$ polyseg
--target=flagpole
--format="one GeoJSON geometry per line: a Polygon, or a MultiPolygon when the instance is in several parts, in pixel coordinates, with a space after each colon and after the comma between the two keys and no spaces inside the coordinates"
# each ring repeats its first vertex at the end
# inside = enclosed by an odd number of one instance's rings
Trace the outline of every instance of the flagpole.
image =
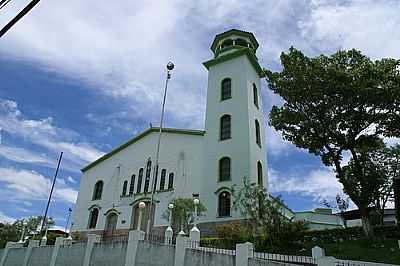
{"type": "MultiPolygon", "coordinates": [[[[57,166],[55,174],[53,180],[52,185],[48,199],[45,211],[42,222],[40,231],[40,235],[42,234],[43,230],[43,229],[46,223],[46,229],[47,227],[47,215],[53,192],[59,169],[60,163],[62,159],[63,153],[62,151],[60,154],[60,155],[57,166]]],[[[41,243],[41,240],[40,241],[41,243]]]]}
{"type": "Polygon", "coordinates": [[[171,77],[170,70],[171,72],[174,68],[174,64],[170,61],[167,65],[167,74],[164,92],[162,107],[160,122],[159,132],[157,146],[155,162],[155,166],[153,171],[153,175],[151,189],[152,189],[151,198],[149,209],[149,216],[146,229],[146,234],[149,235],[151,230],[151,225],[153,217],[153,212],[155,212],[155,209],[153,205],[154,203],[154,196],[156,188],[156,181],[158,173],[159,163],[159,153],[160,149],[161,139],[163,124],[166,98],[168,86],[168,82],[171,77]]]}

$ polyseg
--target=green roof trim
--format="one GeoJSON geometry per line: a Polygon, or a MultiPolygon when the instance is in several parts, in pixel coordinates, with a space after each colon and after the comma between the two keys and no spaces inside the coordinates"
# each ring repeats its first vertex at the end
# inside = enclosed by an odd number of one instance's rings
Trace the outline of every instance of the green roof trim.
{"type": "Polygon", "coordinates": [[[240,36],[249,38],[250,40],[253,44],[255,48],[255,51],[259,46],[259,44],[255,37],[253,33],[239,30],[235,29],[232,29],[230,30],[220,34],[216,35],[213,42],[211,46],[211,50],[214,52],[219,41],[224,38],[228,37],[230,35],[238,35],[240,36]]]}
{"type": "Polygon", "coordinates": [[[243,48],[234,52],[224,55],[218,57],[214,59],[212,59],[203,63],[203,64],[209,71],[209,68],[217,64],[239,57],[243,55],[246,55],[250,62],[256,70],[260,78],[261,78],[265,77],[265,73],[264,71],[259,64],[257,59],[254,53],[251,48],[247,48],[243,47],[243,48]]]}
{"type": "MultiPolygon", "coordinates": [[[[118,147],[112,150],[106,154],[81,169],[82,172],[84,172],[95,166],[105,160],[134,143],[138,141],[149,134],[155,132],[159,132],[159,127],[151,127],[118,147]]],[[[167,128],[163,128],[162,131],[163,133],[180,134],[191,135],[200,136],[204,136],[205,132],[206,131],[200,130],[191,130],[183,129],[167,128]]]]}

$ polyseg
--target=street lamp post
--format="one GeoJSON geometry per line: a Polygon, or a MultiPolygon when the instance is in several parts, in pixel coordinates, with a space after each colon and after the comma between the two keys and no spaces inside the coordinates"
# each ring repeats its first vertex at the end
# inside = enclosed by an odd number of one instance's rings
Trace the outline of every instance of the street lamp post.
{"type": "Polygon", "coordinates": [[[141,226],[142,214],[143,209],[147,206],[146,205],[144,202],[140,202],[139,205],[139,214],[138,221],[137,230],[140,230],[141,226]]]}
{"type": "Polygon", "coordinates": [[[171,202],[168,206],[169,214],[169,225],[166,230],[165,233],[165,243],[168,244],[172,244],[173,235],[172,222],[172,214],[174,206],[171,202]]]}
{"type": "Polygon", "coordinates": [[[24,219],[22,225],[23,225],[20,239],[18,242],[19,243],[24,243],[24,239],[25,231],[27,224],[27,223],[24,219]]]}
{"type": "Polygon", "coordinates": [[[150,233],[151,225],[153,217],[153,211],[155,211],[155,209],[153,205],[154,203],[154,196],[156,188],[156,180],[158,172],[159,160],[159,155],[161,139],[163,123],[164,118],[165,106],[167,92],[169,79],[171,78],[171,75],[170,70],[171,72],[174,68],[174,64],[172,62],[168,62],[167,66],[167,74],[164,91],[162,107],[161,114],[159,132],[156,154],[154,170],[153,169],[152,187],[151,185],[152,191],[151,196],[149,216],[147,224],[146,232],[148,236],[150,233]]]}
{"type": "Polygon", "coordinates": [[[171,202],[168,206],[169,212],[169,225],[172,229],[172,213],[174,206],[171,202]]]}
{"type": "Polygon", "coordinates": [[[199,198],[198,200],[197,198],[193,200],[195,209],[194,222],[194,228],[197,228],[197,224],[198,212],[199,198]]]}

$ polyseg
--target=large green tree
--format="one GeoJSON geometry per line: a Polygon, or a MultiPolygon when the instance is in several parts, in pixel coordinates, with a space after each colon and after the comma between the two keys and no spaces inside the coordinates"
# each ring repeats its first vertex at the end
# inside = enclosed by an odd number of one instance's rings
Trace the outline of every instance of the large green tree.
{"type": "Polygon", "coordinates": [[[400,137],[400,60],[390,59],[385,59],[373,61],[357,50],[340,51],[330,56],[321,55],[313,58],[308,57],[298,50],[290,48],[288,52],[281,54],[281,61],[283,68],[279,73],[266,70],[266,76],[271,90],[282,97],[284,101],[283,106],[273,106],[270,115],[270,123],[276,130],[281,131],[284,138],[293,143],[298,147],[306,149],[311,153],[321,157],[322,162],[327,166],[332,166],[338,179],[343,185],[346,192],[359,209],[363,218],[363,227],[366,234],[371,236],[368,208],[374,202],[374,194],[370,193],[374,177],[370,175],[365,175],[365,164],[361,161],[362,151],[369,147],[375,147],[382,136],[391,137],[400,137]],[[351,177],[355,180],[349,183],[349,170],[343,162],[343,155],[350,156],[351,177]],[[353,183],[357,183],[359,192],[354,193],[353,183]]]}

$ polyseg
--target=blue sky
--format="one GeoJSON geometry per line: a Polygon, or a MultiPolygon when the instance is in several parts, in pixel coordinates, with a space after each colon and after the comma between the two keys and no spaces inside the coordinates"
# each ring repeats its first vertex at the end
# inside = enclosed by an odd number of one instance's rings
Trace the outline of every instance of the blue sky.
{"type": "MultiPolygon", "coordinates": [[[[333,52],[339,49],[357,48],[373,58],[400,57],[400,2],[387,0],[331,1],[318,0],[302,1],[241,1],[237,0],[193,1],[178,0],[142,2],[121,0],[117,3],[89,0],[72,0],[68,1],[43,1],[0,41],[0,122],[1,134],[0,157],[0,222],[28,216],[42,214],[58,154],[62,150],[65,154],[50,211],[58,226],[64,226],[68,207],[73,207],[79,186],[80,168],[149,126],[149,122],[157,126],[166,64],[171,59],[176,65],[171,82],[166,109],[166,126],[171,127],[200,129],[204,128],[205,96],[207,81],[207,70],[200,64],[213,56],[209,48],[215,34],[234,28],[254,32],[260,44],[258,55],[261,65],[273,70],[280,70],[279,55],[293,45],[310,56],[333,52]]],[[[306,210],[321,206],[322,199],[331,200],[342,190],[330,169],[323,167],[318,158],[284,141],[277,132],[267,126],[267,136],[270,191],[275,195],[282,195],[286,203],[294,210],[306,210]]],[[[0,12],[0,26],[4,26],[28,1],[13,1],[0,12]]],[[[264,81],[263,98],[266,116],[273,104],[280,104],[279,97],[271,93],[264,81]]]]}

